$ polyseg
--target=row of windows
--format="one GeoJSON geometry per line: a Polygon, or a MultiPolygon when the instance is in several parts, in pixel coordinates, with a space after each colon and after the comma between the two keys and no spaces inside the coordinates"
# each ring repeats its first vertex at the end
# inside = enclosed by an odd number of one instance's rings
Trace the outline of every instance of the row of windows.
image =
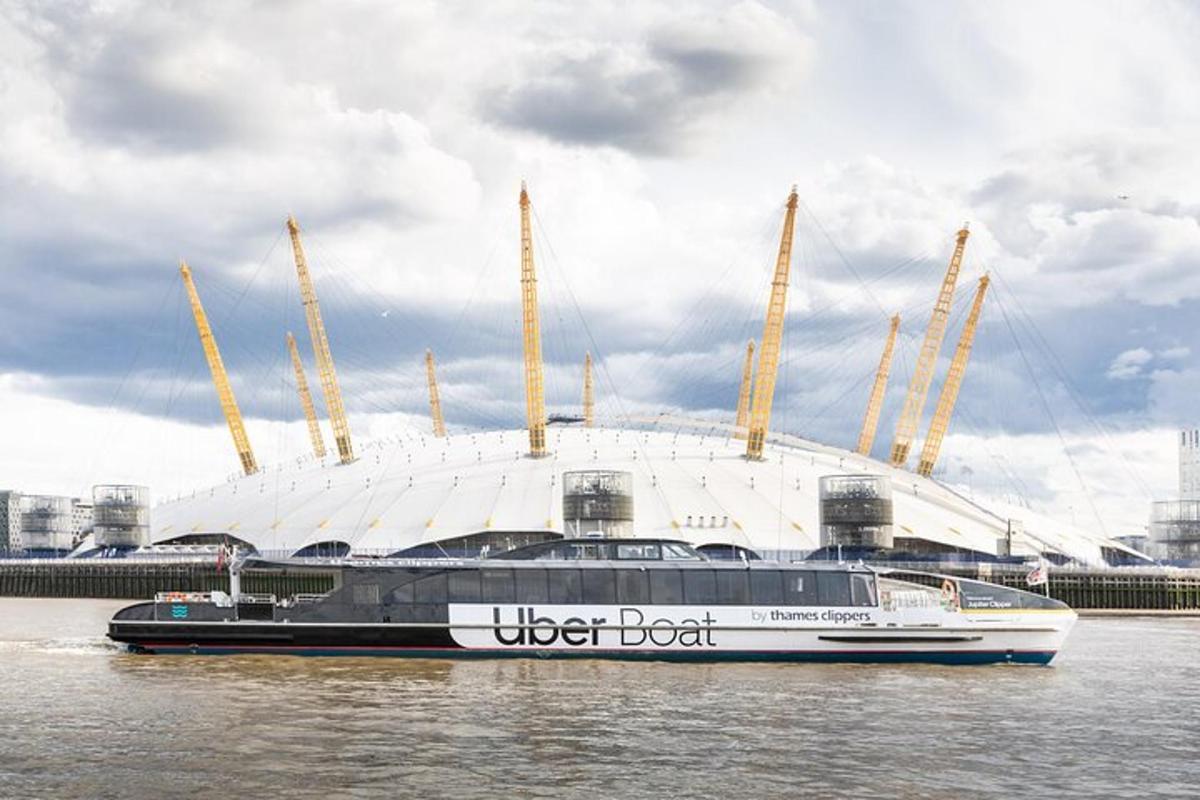
{"type": "Polygon", "coordinates": [[[726,605],[872,606],[876,604],[874,577],[867,574],[817,571],[678,569],[501,569],[455,570],[429,575],[399,587],[389,596],[390,603],[537,603],[602,605],[622,604],[689,605],[693,604],[726,605]]]}

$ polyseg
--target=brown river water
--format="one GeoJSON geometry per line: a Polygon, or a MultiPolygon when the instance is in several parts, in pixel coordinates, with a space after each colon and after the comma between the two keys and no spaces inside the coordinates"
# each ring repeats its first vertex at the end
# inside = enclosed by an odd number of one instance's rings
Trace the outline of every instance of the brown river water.
{"type": "Polygon", "coordinates": [[[1081,619],[1052,667],[979,667],[620,663],[599,661],[455,661],[257,656],[138,656],[125,653],[104,639],[105,622],[122,601],[0,599],[0,798],[361,798],[853,797],[857,798],[1200,797],[1200,619],[1081,619]]]}

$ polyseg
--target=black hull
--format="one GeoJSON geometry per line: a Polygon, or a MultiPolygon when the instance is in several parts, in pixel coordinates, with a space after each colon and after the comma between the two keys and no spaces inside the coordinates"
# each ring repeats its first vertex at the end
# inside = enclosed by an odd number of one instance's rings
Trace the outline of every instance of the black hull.
{"type": "Polygon", "coordinates": [[[183,652],[215,648],[233,649],[241,648],[270,649],[274,651],[330,648],[435,649],[460,649],[451,637],[447,626],[410,626],[391,624],[367,625],[327,625],[285,624],[270,622],[259,624],[241,622],[212,624],[144,622],[140,623],[111,623],[108,638],[144,652],[183,652]]]}
{"type": "Polygon", "coordinates": [[[210,655],[269,654],[304,656],[332,656],[489,659],[494,658],[573,658],[684,662],[781,662],[979,664],[1002,663],[1047,664],[1055,655],[1054,651],[1021,651],[901,650],[869,646],[852,650],[725,650],[700,652],[683,650],[626,648],[584,650],[546,647],[464,648],[453,640],[448,627],[432,626],[413,627],[393,624],[348,626],[265,623],[240,623],[190,624],[147,622],[110,625],[109,637],[137,653],[210,655]]]}

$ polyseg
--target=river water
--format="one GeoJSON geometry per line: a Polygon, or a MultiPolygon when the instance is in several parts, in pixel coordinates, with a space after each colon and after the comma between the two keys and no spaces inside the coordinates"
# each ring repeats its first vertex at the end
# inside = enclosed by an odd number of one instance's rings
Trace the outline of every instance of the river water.
{"type": "Polygon", "coordinates": [[[1200,619],[1081,619],[1052,668],[793,665],[684,665],[575,661],[462,662],[392,659],[310,659],[263,656],[191,657],[129,655],[104,639],[105,621],[123,602],[0,599],[0,798],[511,797],[768,797],[947,798],[1200,796],[1200,619]]]}

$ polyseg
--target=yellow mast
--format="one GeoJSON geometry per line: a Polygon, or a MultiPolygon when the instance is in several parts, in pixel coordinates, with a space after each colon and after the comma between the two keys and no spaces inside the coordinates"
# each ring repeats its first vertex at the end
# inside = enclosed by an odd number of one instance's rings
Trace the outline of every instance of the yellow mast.
{"type": "Polygon", "coordinates": [[[202,347],[216,388],[219,400],[245,474],[249,476],[258,470],[239,409],[210,326],[192,278],[190,268],[181,259],[180,270],[188,295],[202,347]]]}
{"type": "Polygon", "coordinates": [[[434,358],[432,350],[427,349],[425,360],[430,403],[434,437],[443,439],[446,435],[445,425],[440,402],[440,398],[436,379],[434,358]]]}
{"type": "Polygon", "coordinates": [[[911,381],[892,445],[890,459],[893,466],[901,467],[906,463],[919,426],[923,409],[932,380],[937,358],[945,334],[950,308],[966,242],[969,234],[968,226],[965,224],[957,234],[956,245],[941,287],[911,381]]]}
{"type": "Polygon", "coordinates": [[[787,208],[772,286],[756,372],[747,443],[747,459],[761,459],[769,424],[782,340],[795,217],[798,201],[797,191],[794,186],[787,201],[787,208]]]}
{"type": "Polygon", "coordinates": [[[950,366],[919,460],[918,473],[926,477],[930,476],[936,463],[945,434],[956,402],[972,347],[976,329],[990,278],[985,274],[979,282],[975,297],[950,366]]]}
{"type": "Polygon", "coordinates": [[[326,451],[304,369],[293,334],[287,331],[286,338],[288,347],[296,378],[298,393],[305,416],[314,454],[319,460],[325,456],[326,451]]]}
{"type": "Polygon", "coordinates": [[[856,450],[860,455],[869,456],[875,437],[888,381],[900,319],[900,315],[893,315],[890,330],[879,364],[856,450]]]}
{"type": "Polygon", "coordinates": [[[583,394],[583,407],[584,427],[589,428],[594,427],[594,394],[592,360],[590,352],[585,353],[584,371],[583,394]]]}
{"type": "Polygon", "coordinates": [[[748,341],[743,367],[735,419],[735,439],[745,439],[747,435],[753,377],[753,362],[755,343],[752,339],[748,341]]]}
{"type": "Polygon", "coordinates": [[[300,239],[300,229],[294,217],[289,216],[287,222],[300,284],[301,294],[327,411],[329,415],[341,463],[345,464],[353,461],[354,457],[349,428],[327,336],[321,316],[319,306],[300,239]]]}
{"type": "Polygon", "coordinates": [[[522,181],[519,199],[521,239],[521,275],[523,326],[523,346],[527,415],[530,443],[530,456],[538,457],[546,455],[545,431],[546,423],[543,368],[537,300],[537,290],[534,264],[530,218],[530,202],[525,183],[522,181]]]}

